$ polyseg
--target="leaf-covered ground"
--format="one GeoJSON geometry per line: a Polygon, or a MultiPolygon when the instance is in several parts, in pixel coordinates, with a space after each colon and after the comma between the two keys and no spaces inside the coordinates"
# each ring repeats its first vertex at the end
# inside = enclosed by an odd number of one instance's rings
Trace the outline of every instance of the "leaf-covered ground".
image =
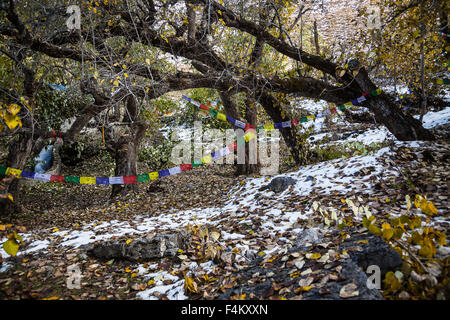
{"type": "MultiPolygon", "coordinates": [[[[139,192],[113,201],[108,200],[110,190],[106,187],[52,184],[26,184],[24,196],[16,201],[24,208],[21,215],[1,222],[3,242],[13,229],[23,236],[23,243],[16,257],[10,257],[1,249],[2,263],[0,271],[0,298],[67,299],[303,299],[312,291],[326,297],[331,284],[340,285],[339,299],[359,299],[364,294],[350,281],[345,273],[350,256],[369,243],[371,233],[378,234],[403,256],[403,266],[385,276],[380,293],[387,299],[445,299],[449,297],[449,249],[445,238],[449,230],[448,191],[450,150],[448,142],[443,136],[436,142],[397,142],[385,128],[373,124],[357,125],[339,121],[328,124],[316,123],[311,141],[323,147],[342,145],[362,149],[349,157],[320,162],[299,168],[289,168],[279,175],[294,178],[296,183],[280,194],[258,190],[273,177],[234,177],[232,167],[223,165],[198,168],[190,172],[161,180],[159,184],[142,186],[139,192]],[[86,255],[85,245],[112,239],[152,238],[156,234],[189,230],[188,247],[173,258],[163,258],[143,264],[115,260],[101,261],[86,255]],[[320,241],[300,250],[297,244],[298,236],[306,229],[318,230],[320,241]],[[67,289],[68,268],[76,264],[81,270],[81,289],[67,289]],[[418,200],[414,203],[416,194],[427,198],[422,203],[418,200]]],[[[445,137],[449,116],[448,108],[424,118],[429,127],[438,128],[445,137]]],[[[70,172],[104,172],[104,163],[94,159],[70,172]]]]}

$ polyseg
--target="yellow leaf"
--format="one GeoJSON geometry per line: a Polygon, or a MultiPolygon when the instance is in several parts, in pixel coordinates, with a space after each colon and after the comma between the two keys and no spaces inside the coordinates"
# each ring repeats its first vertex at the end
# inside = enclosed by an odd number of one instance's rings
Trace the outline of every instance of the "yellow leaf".
{"type": "Polygon", "coordinates": [[[5,225],[0,225],[0,231],[4,231],[6,229],[5,225]]]}
{"type": "Polygon", "coordinates": [[[381,234],[381,230],[376,226],[373,224],[371,224],[368,228],[369,232],[370,232],[375,235],[379,235],[381,234]]]}
{"type": "Polygon", "coordinates": [[[5,251],[7,253],[12,256],[15,256],[19,248],[19,245],[15,239],[10,239],[3,243],[3,248],[5,251]]]}
{"type": "Polygon", "coordinates": [[[59,300],[59,297],[53,296],[54,297],[44,298],[41,300],[59,300]]]}
{"type": "Polygon", "coordinates": [[[21,107],[19,105],[15,104],[12,104],[7,107],[7,111],[12,115],[14,116],[20,111],[21,107]]]}
{"type": "Polygon", "coordinates": [[[12,130],[17,127],[18,124],[21,128],[22,126],[22,124],[20,119],[18,116],[7,113],[7,114],[4,115],[4,120],[9,129],[12,130]]]}
{"type": "Polygon", "coordinates": [[[120,83],[116,80],[113,82],[114,86],[118,86],[119,84],[120,83]]]}
{"type": "Polygon", "coordinates": [[[126,239],[126,244],[128,245],[134,240],[132,239],[128,239],[127,241],[126,239]]]}
{"type": "Polygon", "coordinates": [[[185,291],[188,291],[194,293],[198,293],[197,285],[195,281],[193,279],[189,277],[185,277],[185,282],[184,287],[185,291]]]}
{"type": "Polygon", "coordinates": [[[124,73],[124,75],[127,79],[128,78],[128,74],[126,73],[124,73]]]}
{"type": "Polygon", "coordinates": [[[422,202],[426,200],[421,196],[420,195],[416,195],[414,202],[416,208],[419,208],[422,202]]]}
{"type": "Polygon", "coordinates": [[[392,229],[384,229],[382,232],[382,237],[386,240],[390,240],[394,234],[394,230],[392,229]]]}
{"type": "Polygon", "coordinates": [[[435,215],[437,214],[437,210],[436,208],[431,201],[426,201],[425,203],[421,204],[420,208],[422,211],[424,213],[430,216],[435,215]]]}
{"type": "Polygon", "coordinates": [[[321,255],[320,253],[309,253],[311,254],[306,254],[306,258],[311,259],[318,259],[322,256],[321,255]]]}
{"type": "Polygon", "coordinates": [[[382,229],[385,230],[391,229],[391,225],[389,223],[385,223],[382,225],[382,229]]]}

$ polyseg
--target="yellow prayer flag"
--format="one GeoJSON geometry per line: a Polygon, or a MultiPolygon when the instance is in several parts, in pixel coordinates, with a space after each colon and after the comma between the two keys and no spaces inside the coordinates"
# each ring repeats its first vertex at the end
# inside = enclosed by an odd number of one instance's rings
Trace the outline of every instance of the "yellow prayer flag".
{"type": "Polygon", "coordinates": [[[274,129],[274,125],[272,124],[268,124],[270,125],[265,125],[264,128],[264,130],[269,131],[275,130],[274,129]]]}
{"type": "Polygon", "coordinates": [[[7,174],[5,175],[11,175],[13,176],[20,177],[20,175],[22,172],[22,170],[11,168],[8,167],[5,173],[7,174]]]}
{"type": "Polygon", "coordinates": [[[248,142],[256,137],[256,135],[252,132],[247,132],[244,136],[245,141],[248,142]]]}
{"type": "Polygon", "coordinates": [[[96,182],[96,178],[94,177],[80,177],[80,184],[95,184],[96,182]]]}
{"type": "Polygon", "coordinates": [[[150,180],[155,180],[159,178],[159,173],[157,172],[153,172],[149,173],[149,176],[150,180]]]}
{"type": "Polygon", "coordinates": [[[218,113],[217,115],[217,119],[218,119],[222,121],[227,121],[226,115],[222,113],[218,113]]]}
{"type": "Polygon", "coordinates": [[[315,115],[311,115],[307,116],[308,121],[314,121],[315,119],[315,115]]]}
{"type": "Polygon", "coordinates": [[[205,164],[212,162],[212,157],[209,155],[202,158],[202,163],[206,163],[205,164]]]}

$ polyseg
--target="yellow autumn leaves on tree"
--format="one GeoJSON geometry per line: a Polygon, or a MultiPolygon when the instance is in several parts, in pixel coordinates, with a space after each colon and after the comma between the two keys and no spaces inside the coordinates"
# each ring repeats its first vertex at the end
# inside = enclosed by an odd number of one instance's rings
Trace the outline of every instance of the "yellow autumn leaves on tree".
{"type": "MultiPolygon", "coordinates": [[[[19,105],[13,103],[8,105],[0,102],[0,117],[9,129],[12,130],[16,128],[18,126],[22,127],[22,123],[20,117],[17,115],[21,108],[19,105]]],[[[3,131],[4,126],[2,122],[0,122],[0,132],[3,131]]]]}

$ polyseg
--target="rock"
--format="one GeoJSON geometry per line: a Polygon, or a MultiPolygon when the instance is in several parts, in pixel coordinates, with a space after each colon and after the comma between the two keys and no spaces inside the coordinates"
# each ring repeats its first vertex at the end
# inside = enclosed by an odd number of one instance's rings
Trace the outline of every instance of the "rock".
{"type": "Polygon", "coordinates": [[[305,180],[305,182],[312,181],[316,180],[315,179],[314,177],[310,176],[308,176],[305,180]]]}
{"type": "Polygon", "coordinates": [[[150,239],[141,238],[133,240],[131,243],[127,244],[125,240],[121,241],[110,241],[103,243],[93,245],[88,247],[87,252],[90,255],[103,260],[119,259],[132,261],[135,262],[143,262],[164,257],[172,257],[176,255],[179,249],[185,249],[186,232],[179,232],[181,233],[165,234],[156,236],[150,239]]]}
{"type": "Polygon", "coordinates": [[[329,282],[324,286],[320,288],[314,288],[307,292],[303,293],[303,300],[343,300],[341,299],[350,300],[383,300],[383,298],[377,289],[368,289],[367,284],[367,275],[363,272],[360,269],[352,260],[347,260],[342,266],[342,270],[340,276],[341,279],[345,279],[345,281],[333,282],[329,282]]]}
{"type": "Polygon", "coordinates": [[[278,193],[285,191],[289,186],[295,184],[296,180],[290,177],[277,177],[273,179],[272,179],[270,183],[267,185],[260,188],[259,191],[269,190],[278,193]]]}
{"type": "Polygon", "coordinates": [[[393,271],[399,269],[402,265],[402,260],[397,251],[396,251],[379,236],[369,235],[364,236],[356,236],[351,238],[349,242],[342,244],[341,250],[349,249],[347,250],[351,258],[357,265],[365,270],[372,265],[376,265],[380,268],[382,280],[385,275],[388,271],[393,271]],[[361,243],[360,240],[368,240],[368,243],[361,243]],[[358,248],[358,250],[351,250],[354,248],[358,248]]]}
{"type": "Polygon", "coordinates": [[[300,247],[304,247],[308,244],[313,245],[321,242],[322,238],[322,236],[319,229],[317,228],[313,228],[315,229],[305,229],[298,233],[297,233],[295,242],[295,246],[300,247]]]}

